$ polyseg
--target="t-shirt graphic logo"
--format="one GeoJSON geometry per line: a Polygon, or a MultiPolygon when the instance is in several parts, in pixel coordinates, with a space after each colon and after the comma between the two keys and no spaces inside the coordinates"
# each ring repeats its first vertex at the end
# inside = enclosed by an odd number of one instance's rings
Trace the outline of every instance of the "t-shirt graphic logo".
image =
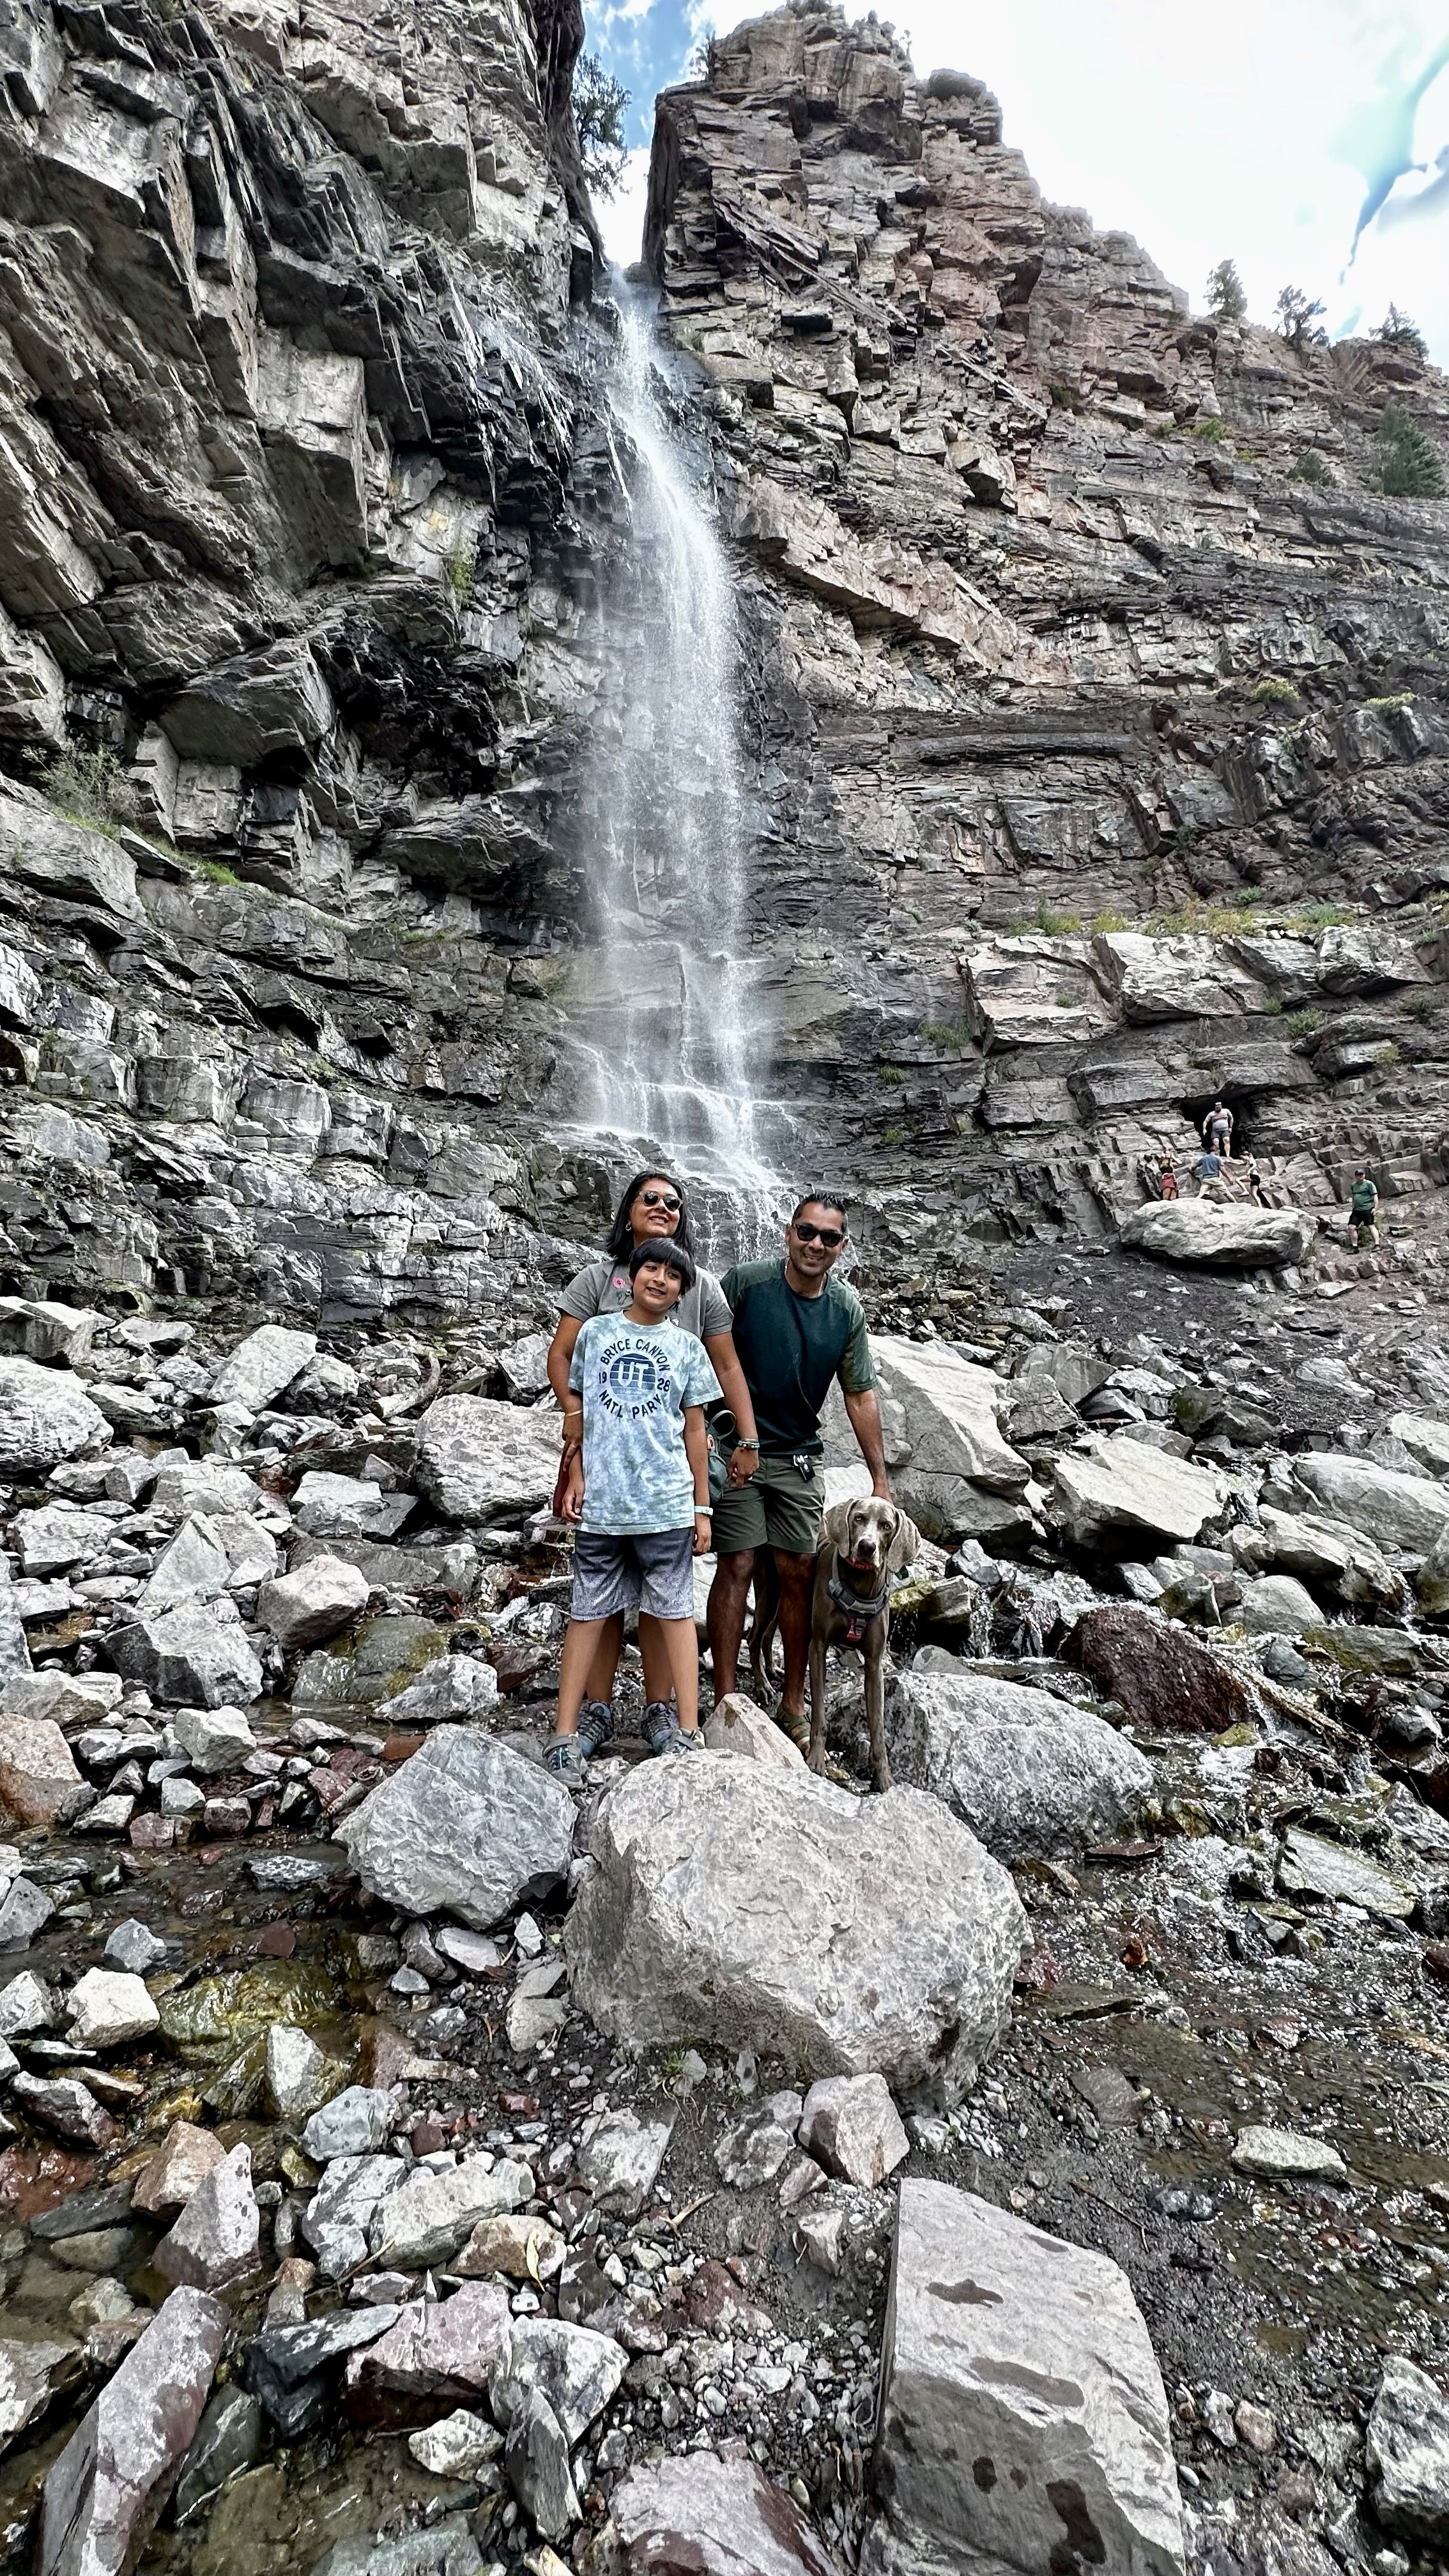
{"type": "Polygon", "coordinates": [[[625,1345],[609,1355],[601,1371],[600,1401],[612,1414],[638,1419],[663,1410],[671,1398],[670,1372],[650,1350],[625,1345]]]}

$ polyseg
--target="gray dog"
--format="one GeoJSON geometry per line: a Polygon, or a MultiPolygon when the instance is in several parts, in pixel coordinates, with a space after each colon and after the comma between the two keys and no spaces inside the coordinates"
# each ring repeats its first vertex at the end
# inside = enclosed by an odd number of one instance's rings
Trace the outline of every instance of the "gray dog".
{"type": "MultiPolygon", "coordinates": [[[[884,1738],[884,1665],[889,1633],[891,1575],[914,1561],[921,1539],[914,1522],[891,1501],[869,1496],[836,1505],[826,1511],[815,1562],[809,1659],[811,1730],[808,1762],[814,1772],[824,1772],[826,1755],[826,1655],[832,1645],[856,1646],[864,1659],[866,1711],[875,1787],[883,1791],[892,1785],[884,1738]]],[[[756,1699],[766,1706],[771,1692],[771,1652],[778,1621],[779,1594],[772,1553],[763,1550],[757,1560],[750,1658],[756,1699]]]]}

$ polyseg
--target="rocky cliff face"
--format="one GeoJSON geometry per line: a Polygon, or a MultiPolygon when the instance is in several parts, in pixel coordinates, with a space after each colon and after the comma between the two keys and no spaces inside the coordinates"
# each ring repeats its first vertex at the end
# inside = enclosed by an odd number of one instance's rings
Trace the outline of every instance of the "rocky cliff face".
{"type": "Polygon", "coordinates": [[[1105,1226],[1137,1197],[1144,1151],[1188,1147],[1193,1114],[1224,1084],[1246,1135],[1300,1201],[1329,1200],[1352,1153],[1438,1186],[1443,1090],[1435,1019],[1445,845],[1445,506],[1383,499],[1370,484],[1383,405],[1403,402],[1442,440],[1449,384],[1396,351],[1366,341],[1297,351],[1274,333],[1197,318],[1134,242],[1044,201],[979,81],[942,72],[923,84],[888,31],[795,5],[715,43],[707,80],[660,101],[646,243],[675,342],[694,354],[733,479],[730,504],[758,651],[757,723],[765,805],[756,935],[779,1005],[781,1058],[835,1137],[845,1171],[884,1200],[933,1162],[979,1238],[1105,1226]]]}

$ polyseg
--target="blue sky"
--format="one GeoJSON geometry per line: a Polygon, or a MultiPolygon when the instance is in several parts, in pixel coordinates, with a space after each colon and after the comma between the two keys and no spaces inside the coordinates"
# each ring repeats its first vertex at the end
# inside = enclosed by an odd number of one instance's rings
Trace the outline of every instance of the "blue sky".
{"type": "MultiPolygon", "coordinates": [[[[1378,323],[1391,299],[1418,320],[1441,364],[1449,363],[1449,0],[1218,0],[1211,12],[1172,9],[1162,0],[1042,0],[1011,12],[976,0],[908,0],[900,24],[920,73],[946,63],[986,79],[1003,102],[1006,140],[1022,149],[1044,191],[1057,202],[1086,206],[1099,227],[1130,230],[1200,307],[1207,270],[1223,255],[1237,260],[1255,320],[1270,321],[1277,290],[1290,281],[1323,301],[1334,336],[1378,323]]],[[[587,8],[588,42],[631,91],[629,184],[603,216],[611,252],[622,260],[636,257],[654,92],[682,76],[698,38],[759,12],[734,0],[609,0],[587,8]]]]}

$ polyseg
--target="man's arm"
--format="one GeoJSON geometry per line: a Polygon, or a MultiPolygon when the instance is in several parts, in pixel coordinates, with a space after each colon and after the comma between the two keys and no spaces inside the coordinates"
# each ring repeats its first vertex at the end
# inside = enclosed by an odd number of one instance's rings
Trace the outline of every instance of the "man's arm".
{"type": "Polygon", "coordinates": [[[876,1393],[873,1387],[855,1393],[842,1389],[843,1398],[849,1421],[871,1476],[873,1496],[890,1499],[890,1489],[884,1456],[883,1433],[876,1393]]]}

